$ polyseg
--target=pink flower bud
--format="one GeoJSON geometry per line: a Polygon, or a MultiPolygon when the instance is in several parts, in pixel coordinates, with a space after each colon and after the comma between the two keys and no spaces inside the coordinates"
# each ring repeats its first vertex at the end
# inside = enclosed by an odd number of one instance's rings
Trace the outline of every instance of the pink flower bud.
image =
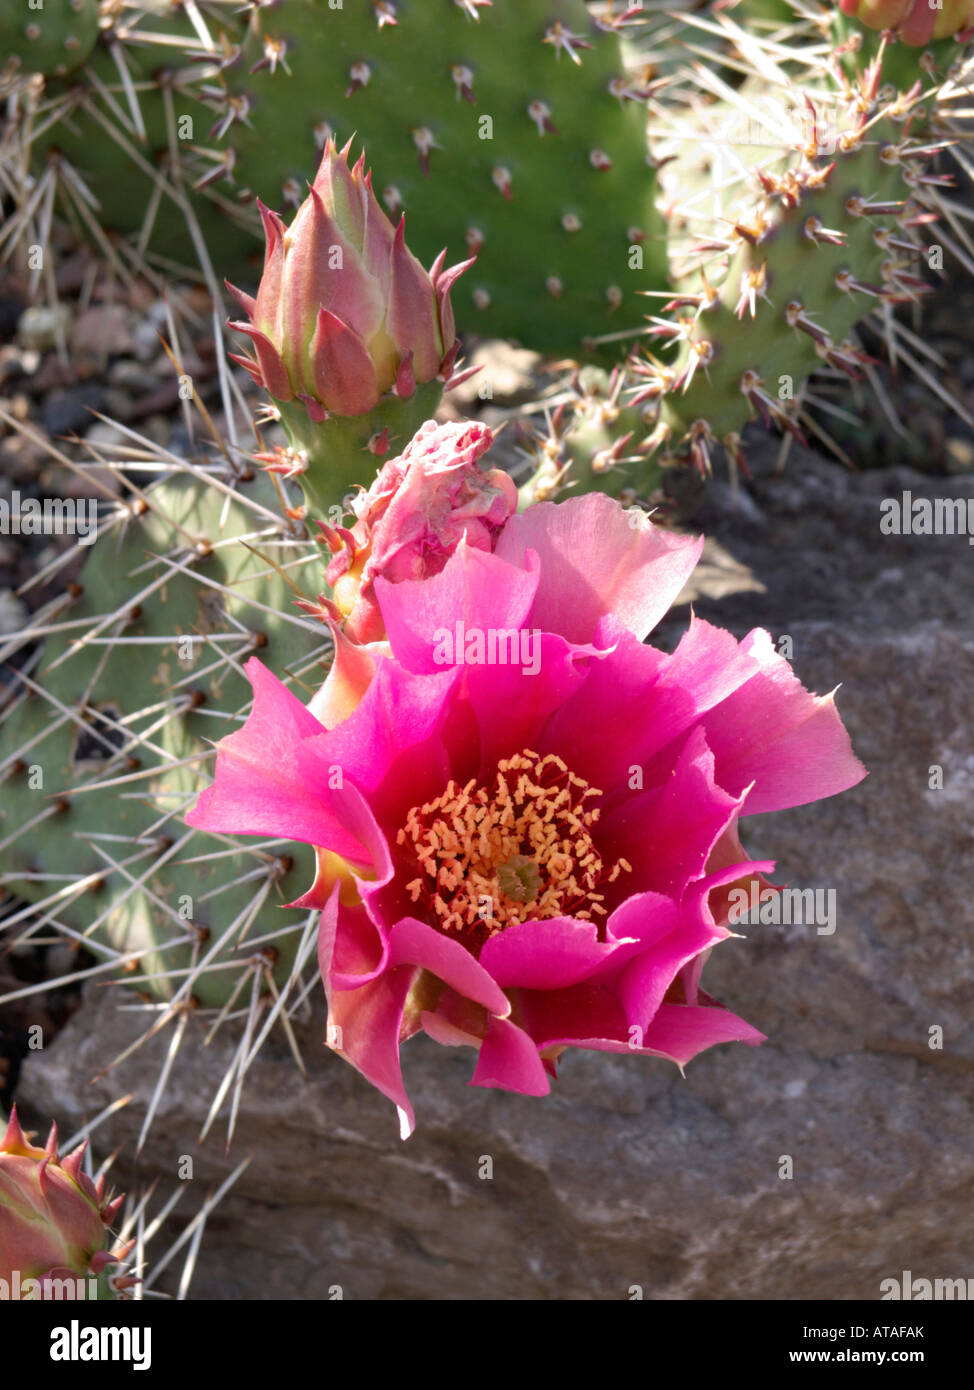
{"type": "Polygon", "coordinates": [[[922,46],[934,40],[950,37],[974,25],[974,0],[943,0],[941,5],[933,5],[930,0],[840,0],[840,8],[845,15],[855,18],[871,29],[890,29],[908,44],[922,46]]]}
{"type": "Polygon", "coordinates": [[[120,1257],[105,1250],[110,1226],[122,1198],[105,1202],[103,1177],[96,1186],[81,1169],[85,1144],[62,1158],[57,1151],[57,1129],[53,1124],[45,1148],[33,1147],[24,1136],[14,1108],[0,1146],[0,1276],[9,1290],[19,1286],[22,1296],[35,1296],[24,1281],[96,1276],[120,1257]]]}
{"type": "Polygon", "coordinates": [[[451,285],[471,261],[444,270],[442,253],[428,273],[405,245],[404,218],[394,228],[375,197],[362,155],[352,169],[347,162],[350,142],[339,152],[329,138],[316,178],[288,229],[278,214],[259,204],[266,240],[264,269],[255,299],[228,285],[247,315],[247,321],[232,321],[230,326],[252,338],[254,357],[233,356],[279,402],[303,400],[312,419],[322,420],[325,412],[341,416],[359,416],[370,412],[387,392],[410,396],[417,386],[447,373],[455,342],[455,325],[448,297],[451,285]]]}
{"type": "Polygon", "coordinates": [[[490,552],[497,533],[517,507],[517,489],[504,470],[487,470],[478,462],[493,442],[489,427],[472,421],[439,425],[427,420],[401,455],[386,462],[368,491],[360,493],[351,504],[357,520],[351,529],[328,532],[327,541],[334,555],[326,573],[338,608],[346,616],[345,633],[356,642],[378,641],[385,635],[374,592],[374,582],[379,576],[392,583],[425,578],[439,573],[464,537],[471,548],[490,552]]]}

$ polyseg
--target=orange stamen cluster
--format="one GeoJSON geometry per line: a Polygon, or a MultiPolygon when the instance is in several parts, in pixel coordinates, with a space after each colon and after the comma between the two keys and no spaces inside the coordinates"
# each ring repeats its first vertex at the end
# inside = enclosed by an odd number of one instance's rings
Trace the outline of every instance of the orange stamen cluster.
{"type": "Polygon", "coordinates": [[[414,855],[421,873],[406,886],[413,902],[426,901],[442,930],[462,932],[477,925],[491,935],[518,922],[568,915],[587,920],[607,914],[599,887],[615,881],[622,871],[631,872],[629,862],[620,858],[608,872],[590,833],[601,812],[589,803],[603,794],[570,771],[560,757],[525,751],[499,762],[492,789],[472,779],[462,788],[452,779],[440,797],[410,809],[396,842],[414,855]]]}

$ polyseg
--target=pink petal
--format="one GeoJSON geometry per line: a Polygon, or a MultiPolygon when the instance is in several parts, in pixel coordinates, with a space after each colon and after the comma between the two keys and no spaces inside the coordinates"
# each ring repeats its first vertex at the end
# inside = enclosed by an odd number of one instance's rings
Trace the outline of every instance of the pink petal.
{"type": "Polygon", "coordinates": [[[684,735],[703,715],[744,684],[758,669],[754,660],[730,634],[694,617],[689,629],[671,656],[643,644],[611,617],[599,620],[594,637],[598,647],[613,647],[599,667],[594,665],[588,685],[553,721],[551,735],[578,774],[608,790],[613,801],[626,786],[650,788],[667,780],[684,735]],[[591,708],[601,709],[601,733],[598,742],[589,739],[591,708]]]}
{"type": "Polygon", "coordinates": [[[837,794],[860,782],[868,773],[853,753],[849,736],[834,705],[833,696],[817,697],[804,689],[786,660],[776,652],[769,634],[757,629],[741,645],[763,668],[702,720],[709,744],[715,756],[717,781],[734,795],[741,795],[752,782],[745,807],[748,815],[798,806],[837,794]]]}
{"type": "Polygon", "coordinates": [[[481,951],[480,962],[500,986],[542,990],[566,988],[586,979],[600,967],[622,962],[624,949],[638,949],[638,943],[624,940],[599,941],[595,923],[565,917],[558,917],[511,925],[489,938],[481,951]]]}
{"type": "MultiPolygon", "coordinates": [[[[360,790],[380,827],[394,835],[409,808],[443,792],[451,774],[449,747],[444,731],[460,673],[454,670],[435,675],[415,675],[391,660],[379,658],[374,677],[356,709],[336,727],[302,743],[297,763],[307,786],[327,787],[335,768],[341,771],[343,784],[360,790]]],[[[341,805],[342,789],[331,790],[334,805],[341,805]]]]}
{"type": "Polygon", "coordinates": [[[562,990],[520,991],[517,997],[517,1017],[539,1050],[554,1045],[591,1045],[582,1041],[594,1039],[617,1045],[614,1049],[608,1046],[604,1050],[629,1051],[628,1033],[625,1013],[612,984],[584,982],[562,990]]]}
{"type": "Polygon", "coordinates": [[[496,545],[496,554],[520,566],[529,547],[540,554],[542,579],[531,620],[535,625],[579,643],[592,642],[597,619],[612,612],[641,641],[668,611],[699,559],[703,538],[693,539],[666,533],[640,516],[636,525],[621,505],[598,492],[556,503],[538,503],[508,522],[496,545]]]}
{"type": "Polygon", "coordinates": [[[301,356],[308,345],[319,307],[329,310],[366,343],[381,328],[386,311],[381,286],[366,269],[357,251],[327,210],[317,190],[312,188],[293,221],[288,236],[283,293],[282,352],[301,356]]]}
{"type": "Polygon", "coordinates": [[[534,661],[528,665],[487,665],[455,669],[466,674],[464,690],[476,719],[480,744],[480,778],[492,776],[499,758],[530,748],[544,754],[550,749],[547,727],[553,716],[584,683],[589,675],[588,665],[601,657],[572,647],[562,637],[544,633],[532,639],[534,661]]]}
{"type": "Polygon", "coordinates": [[[673,654],[665,658],[647,698],[644,723],[635,740],[640,762],[647,765],[654,753],[685,733],[703,714],[719,705],[755,674],[758,664],[732,634],[691,614],[690,625],[673,654]]]}
{"type": "Polygon", "coordinates": [[[492,1017],[480,1049],[476,1069],[470,1084],[479,1087],[504,1089],[527,1095],[544,1096],[550,1092],[550,1083],[536,1046],[527,1033],[508,1020],[492,1017]]]}
{"type": "Polygon", "coordinates": [[[363,252],[366,218],[364,196],[364,155],[357,163],[354,171],[349,168],[345,152],[338,153],[333,142],[328,140],[313,185],[325,206],[350,240],[357,252],[363,252]]]}
{"type": "Polygon", "coordinates": [[[719,1006],[662,1004],[643,1036],[643,1048],[638,1050],[668,1057],[682,1067],[704,1050],[719,1043],[738,1041],[754,1046],[766,1041],[766,1036],[729,1010],[719,1006]]]}
{"type": "Polygon", "coordinates": [[[402,964],[418,965],[451,987],[454,991],[498,1016],[505,1017],[510,1014],[510,1002],[486,968],[457,940],[451,939],[427,924],[413,918],[406,918],[395,924],[390,934],[389,955],[389,968],[402,964]]]}
{"type": "Polygon", "coordinates": [[[640,1035],[634,1026],[631,1033],[621,1006],[608,988],[584,984],[562,992],[526,992],[518,998],[523,1024],[540,1050],[554,1046],[572,1046],[590,1050],[664,1057],[682,1066],[707,1047],[727,1041],[742,1041],[754,1046],[764,1041],[765,1036],[729,1011],[715,1004],[691,1005],[660,1004],[652,1023],[640,1035]]]}
{"type": "Polygon", "coordinates": [[[329,1009],[327,1036],[333,1049],[353,1065],[377,1089],[395,1103],[399,1112],[402,1139],[407,1138],[414,1128],[415,1119],[403,1082],[400,1058],[400,1031],[407,997],[419,973],[418,969],[405,966],[384,973],[358,988],[347,990],[336,989],[333,983],[332,961],[338,920],[336,887],[332,902],[323,913],[319,929],[319,966],[325,986],[329,1009]]]}
{"type": "Polygon", "coordinates": [[[315,786],[302,774],[302,749],[324,731],[302,703],[256,658],[250,658],[245,668],[254,690],[253,708],[242,729],[220,740],[214,783],[202,793],[195,806],[185,817],[186,823],[198,829],[245,834],[280,836],[330,848],[345,857],[363,859],[363,848],[335,814],[334,792],[328,790],[326,778],[315,786]]]}
{"type": "MultiPolygon", "coordinates": [[[[933,0],[913,0],[897,32],[901,35],[904,42],[915,47],[921,47],[929,43],[933,36],[944,7],[933,0]]],[[[887,23],[882,27],[892,27],[887,23]]]]}
{"type": "Polygon", "coordinates": [[[363,239],[363,256],[369,272],[376,277],[381,287],[383,295],[387,301],[392,283],[392,259],[395,230],[390,220],[374,194],[369,173],[362,182],[362,200],[365,213],[365,229],[363,239]]]}
{"type": "Polygon", "coordinates": [[[416,380],[412,365],[413,357],[413,350],[409,349],[397,368],[395,380],[395,391],[397,396],[406,400],[414,394],[416,387],[416,380]]]}
{"type": "MultiPolygon", "coordinates": [[[[457,279],[474,264],[476,256],[445,270],[441,269],[445,254],[445,250],[439,254],[429,274],[435,289],[438,309],[441,341],[445,350],[449,351],[456,340],[456,325],[450,297],[450,292],[457,279]]],[[[440,372],[444,371],[441,363],[440,372]]]]}
{"type": "Polygon", "coordinates": [[[442,1045],[451,1046],[469,1046],[480,1048],[481,1037],[468,1032],[445,1019],[434,1011],[421,1011],[421,1022],[423,1029],[431,1039],[442,1045]]]}
{"type": "Polygon", "coordinates": [[[600,823],[600,843],[607,858],[625,857],[635,868],[631,880],[634,888],[648,889],[680,900],[687,883],[702,876],[711,851],[730,822],[739,813],[744,799],[729,796],[714,780],[714,758],[699,727],[689,734],[664,785],[632,795],[604,814],[600,823]]]}
{"type": "Polygon", "coordinates": [[[252,321],[256,307],[256,301],[253,297],[236,287],[228,280],[224,280],[225,287],[252,321]]]}
{"type": "Polygon", "coordinates": [[[625,1010],[628,1024],[647,1029],[661,1005],[667,991],[682,967],[728,935],[727,930],[706,921],[702,915],[685,914],[677,928],[663,940],[655,944],[627,966],[617,985],[620,1000],[625,1010]]]}
{"type": "Polygon", "coordinates": [[[379,576],[375,581],[375,590],[384,620],[387,636],[396,658],[414,672],[442,672],[444,663],[436,660],[437,651],[446,649],[441,636],[445,632],[455,639],[457,622],[464,623],[464,631],[508,630],[521,628],[532,604],[538,583],[537,560],[529,555],[527,568],[516,568],[462,541],[439,574],[420,580],[407,580],[394,584],[379,576]]]}
{"type": "Polygon", "coordinates": [[[350,642],[341,628],[329,621],[334,643],[334,657],[326,679],[306,707],[326,729],[331,729],[348,717],[359,704],[374,675],[378,657],[388,652],[387,643],[361,645],[350,642]]]}
{"type": "Polygon", "coordinates": [[[763,875],[774,870],[774,861],[749,862],[738,837],[736,819],[725,830],[712,849],[706,865],[706,878],[700,882],[708,884],[708,906],[716,921],[726,924],[731,906],[730,894],[735,889],[744,889],[750,899],[752,881],[755,885],[758,893],[771,886],[763,875]]]}

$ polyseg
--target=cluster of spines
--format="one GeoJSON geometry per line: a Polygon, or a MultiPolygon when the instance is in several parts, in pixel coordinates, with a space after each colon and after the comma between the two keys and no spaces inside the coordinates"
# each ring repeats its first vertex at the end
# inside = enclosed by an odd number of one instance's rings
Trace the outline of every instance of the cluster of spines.
{"type": "Polygon", "coordinates": [[[696,247],[695,289],[670,297],[661,316],[651,319],[647,334],[677,352],[668,361],[644,349],[631,357],[630,404],[658,406],[649,439],[667,462],[688,461],[702,472],[710,472],[712,445],[720,441],[733,467],[746,466],[740,436],[747,421],[759,419],[803,440],[800,418],[827,439],[800,405],[808,378],[821,366],[856,380],[873,365],[852,332],[856,324],[878,307],[888,336],[896,333],[891,307],[919,299],[932,289],[917,260],[924,248],[917,231],[937,221],[937,191],[953,179],[929,166],[951,141],[910,136],[910,116],[920,97],[919,88],[880,102],[881,52],[855,84],[842,75],[842,98],[853,115],[849,127],[828,150],[822,144],[815,105],[804,97],[810,118],[808,136],[790,165],[776,171],[756,170],[753,215],[737,219],[696,247]],[[784,372],[791,388],[783,397],[764,379],[784,372]]]}
{"type": "MultiPolygon", "coordinates": [[[[304,1006],[305,970],[313,951],[313,915],[281,925],[269,920],[266,909],[299,893],[313,872],[306,849],[277,843],[213,842],[181,827],[175,818],[192,800],[209,752],[199,735],[211,723],[215,738],[242,715],[236,704],[246,693],[239,661],[269,644],[283,674],[317,683],[330,646],[324,633],[290,608],[303,567],[318,560],[297,519],[277,520],[269,481],[240,491],[240,478],[212,466],[208,472],[139,488],[101,517],[101,535],[81,575],[2,646],[0,657],[12,660],[12,688],[21,692],[4,714],[0,766],[5,808],[0,838],[6,862],[0,885],[11,898],[1,928],[8,950],[41,938],[45,926],[95,953],[96,965],[72,972],[65,980],[116,978],[139,989],[153,1018],[146,1038],[168,1022],[176,1025],[173,1060],[191,1014],[202,1008],[216,1012],[214,1027],[242,1015],[250,1045],[237,1059],[228,1084],[233,1122],[244,1076],[270,1022],[279,1020],[293,1046],[290,1017],[304,1006]],[[207,655],[182,672],[175,656],[180,639],[207,655]],[[132,590],[117,602],[118,585],[132,566],[132,590]],[[234,611],[249,608],[258,619],[252,627],[234,611]]],[[[227,1092],[217,1098],[211,1123],[227,1092]]]]}

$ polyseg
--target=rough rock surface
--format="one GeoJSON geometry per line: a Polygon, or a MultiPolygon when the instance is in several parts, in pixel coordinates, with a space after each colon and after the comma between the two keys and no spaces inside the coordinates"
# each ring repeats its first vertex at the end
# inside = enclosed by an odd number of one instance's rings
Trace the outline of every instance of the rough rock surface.
{"type": "MultiPolygon", "coordinates": [[[[714,538],[693,597],[698,613],[739,633],[758,623],[792,639],[794,667],[807,685],[824,692],[841,681],[840,708],[871,777],[837,800],[748,823],[747,848],[778,859],[777,882],[835,891],[836,930],[826,935],[812,925],[755,925],[714,953],[704,975],[709,990],[770,1035],[762,1049],[728,1046],[703,1055],[681,1075],[663,1062],[579,1054],[566,1057],[554,1094],[544,1101],[467,1088],[472,1054],[416,1039],[404,1050],[405,1070],[420,1127],[401,1145],[393,1109],[351,1069],[320,1047],[322,1019],[301,1034],[310,1079],[300,1079],[282,1041],[268,1044],[250,1071],[230,1159],[216,1129],[196,1157],[199,1187],[252,1151],[255,1161],[209,1223],[193,1290],[196,1297],[328,1298],[339,1285],[345,1298],[624,1299],[639,1285],[645,1298],[880,1298],[880,1281],[909,1268],[915,1277],[974,1278],[970,1196],[974,1175],[974,956],[972,952],[974,744],[969,695],[974,686],[974,555],[965,536],[903,537],[881,535],[879,501],[886,496],[974,496],[971,477],[936,478],[902,469],[853,476],[797,450],[782,477],[760,471],[739,507],[713,491],[696,519],[714,538]],[[943,768],[943,789],[929,788],[933,765],[943,768]],[[779,1177],[785,1154],[793,1160],[793,1178],[779,1177]],[[943,1029],[942,1049],[929,1046],[936,1027],[943,1029]]],[[[87,1002],[52,1046],[25,1065],[19,1099],[67,1124],[130,1089],[139,1101],[111,1118],[100,1144],[133,1144],[167,1041],[160,1038],[91,1087],[88,1080],[142,1025],[110,992],[89,988],[87,1002]]],[[[194,1021],[137,1168],[172,1183],[179,1154],[189,1153],[234,1043],[224,1032],[205,1050],[194,1021]]],[[[668,644],[679,634],[676,618],[659,635],[668,644]]]]}

